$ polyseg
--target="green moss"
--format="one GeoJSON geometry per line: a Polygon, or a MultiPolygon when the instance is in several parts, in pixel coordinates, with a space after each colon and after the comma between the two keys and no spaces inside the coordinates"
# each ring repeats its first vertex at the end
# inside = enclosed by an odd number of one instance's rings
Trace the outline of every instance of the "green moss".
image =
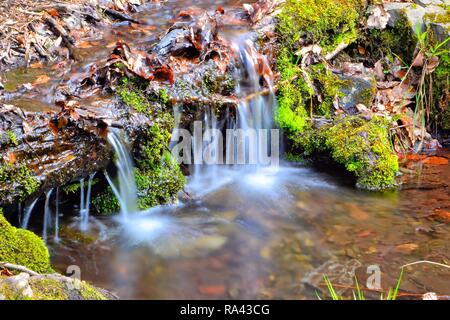
{"type": "Polygon", "coordinates": [[[95,195],[93,198],[92,203],[97,213],[101,214],[102,215],[109,215],[109,214],[118,212],[120,209],[120,205],[118,200],[115,196],[111,188],[112,187],[107,187],[104,191],[100,193],[95,195]]]}
{"type": "Polygon", "coordinates": [[[148,113],[150,109],[150,105],[146,98],[140,93],[127,86],[122,86],[117,89],[117,92],[121,98],[124,103],[135,110],[142,113],[146,114],[148,113]]]}
{"type": "Polygon", "coordinates": [[[27,166],[24,164],[17,166],[11,164],[5,163],[2,165],[0,161],[0,199],[6,199],[10,198],[12,194],[18,190],[19,201],[24,201],[29,196],[36,192],[39,188],[40,184],[38,180],[33,176],[27,166]]]}
{"type": "Polygon", "coordinates": [[[334,74],[322,64],[317,64],[312,66],[312,70],[311,75],[316,82],[320,85],[318,86],[322,94],[322,102],[317,106],[315,110],[317,114],[325,116],[328,118],[330,117],[333,109],[333,103],[337,97],[342,97],[343,93],[341,89],[343,86],[348,85],[348,81],[341,80],[338,76],[334,74]]]}
{"type": "Polygon", "coordinates": [[[107,298],[101,293],[99,291],[89,284],[83,281],[81,283],[80,290],[80,294],[83,300],[107,300],[107,298]]]}
{"type": "Polygon", "coordinates": [[[1,144],[4,145],[12,144],[17,146],[18,144],[17,138],[15,134],[12,130],[7,130],[9,131],[6,131],[2,140],[1,144]]]}
{"type": "Polygon", "coordinates": [[[370,29],[365,33],[361,33],[359,41],[363,47],[368,48],[374,61],[380,59],[386,56],[387,57],[392,60],[397,56],[401,58],[405,63],[409,63],[411,60],[416,46],[417,38],[409,24],[407,17],[403,14],[401,14],[394,27],[388,27],[382,30],[374,29],[370,29]]]}
{"type": "Polygon", "coordinates": [[[139,201],[139,205],[142,210],[159,204],[170,203],[175,201],[178,193],[183,187],[185,183],[185,179],[178,164],[172,157],[167,147],[169,143],[174,123],[172,117],[168,112],[159,117],[159,123],[154,124],[148,131],[139,146],[137,168],[135,175],[138,189],[139,201]]]}
{"type": "MultiPolygon", "coordinates": [[[[138,192],[138,200],[139,208],[143,210],[156,205],[176,202],[178,192],[182,189],[186,181],[178,164],[167,149],[169,144],[174,123],[173,117],[168,113],[161,113],[155,120],[153,126],[149,128],[142,135],[135,145],[136,151],[136,163],[135,176],[138,192]]],[[[93,202],[95,208],[101,214],[108,214],[119,211],[120,207],[118,202],[110,187],[106,191],[94,197],[93,202]]]]}
{"type": "Polygon", "coordinates": [[[395,184],[395,177],[398,170],[398,163],[396,155],[392,151],[388,133],[388,123],[382,118],[374,117],[369,121],[354,116],[338,120],[332,126],[325,126],[321,128],[319,134],[323,139],[324,145],[319,146],[321,150],[329,151],[333,159],[337,162],[345,166],[348,171],[353,173],[357,179],[357,185],[362,188],[366,189],[375,190],[392,188],[395,184]]]}
{"type": "Polygon", "coordinates": [[[450,131],[450,90],[449,92],[450,84],[450,56],[448,52],[439,56],[440,62],[438,66],[435,70],[431,75],[432,79],[433,101],[431,112],[431,120],[437,128],[444,130],[450,131]]]}
{"type": "Polygon", "coordinates": [[[310,126],[309,115],[306,106],[307,97],[311,97],[313,93],[311,89],[306,84],[302,76],[302,72],[298,64],[298,58],[292,55],[287,48],[283,48],[280,52],[277,62],[277,67],[280,72],[281,76],[278,95],[278,107],[275,115],[275,119],[281,128],[285,130],[287,135],[295,134],[303,131],[310,126]]]}
{"type": "Polygon", "coordinates": [[[48,277],[42,278],[30,278],[30,286],[33,292],[33,300],[69,300],[68,289],[65,283],[56,280],[48,277]]]}
{"type": "Polygon", "coordinates": [[[447,6],[447,7],[443,9],[447,10],[443,13],[437,13],[435,12],[431,13],[426,13],[423,18],[424,21],[427,21],[437,23],[450,23],[450,6],[447,6]]]}
{"type": "Polygon", "coordinates": [[[214,70],[206,70],[203,75],[202,84],[204,88],[207,93],[218,93],[222,94],[227,95],[234,91],[236,86],[236,82],[234,78],[230,72],[227,72],[223,74],[214,70]]]}
{"type": "Polygon", "coordinates": [[[8,223],[4,216],[0,214],[0,261],[23,265],[34,271],[41,273],[47,273],[52,271],[50,264],[49,255],[48,251],[42,239],[41,239],[33,233],[29,231],[15,228],[8,223]]]}
{"type": "Polygon", "coordinates": [[[363,8],[362,1],[354,0],[287,0],[279,16],[278,31],[284,45],[292,49],[296,49],[301,38],[306,43],[314,43],[318,44],[327,52],[332,51],[337,45],[343,41],[350,43],[357,39],[357,33],[356,29],[359,12],[363,8]]]}

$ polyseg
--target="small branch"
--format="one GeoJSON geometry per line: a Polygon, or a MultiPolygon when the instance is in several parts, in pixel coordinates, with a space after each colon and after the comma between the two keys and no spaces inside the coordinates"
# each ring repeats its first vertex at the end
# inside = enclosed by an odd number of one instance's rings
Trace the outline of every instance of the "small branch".
{"type": "Polygon", "coordinates": [[[0,262],[0,267],[10,269],[15,270],[26,273],[32,276],[39,276],[39,274],[23,266],[4,262],[0,262]]]}
{"type": "Polygon", "coordinates": [[[450,269],[450,266],[443,264],[431,261],[425,260],[420,260],[422,261],[418,261],[403,265],[401,268],[403,268],[407,266],[411,266],[413,265],[426,263],[439,266],[450,269]]]}
{"type": "Polygon", "coordinates": [[[106,14],[118,20],[124,21],[128,21],[134,23],[139,24],[139,22],[128,15],[117,11],[109,8],[102,8],[106,14]]]}
{"type": "Polygon", "coordinates": [[[326,54],[324,58],[328,61],[332,59],[343,50],[347,48],[349,45],[349,43],[345,42],[341,42],[333,51],[327,54],[326,54]]]}

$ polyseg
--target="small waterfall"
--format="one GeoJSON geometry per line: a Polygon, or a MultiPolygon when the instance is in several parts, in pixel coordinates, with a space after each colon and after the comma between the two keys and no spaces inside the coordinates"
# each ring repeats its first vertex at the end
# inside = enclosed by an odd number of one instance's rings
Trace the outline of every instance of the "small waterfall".
{"type": "Polygon", "coordinates": [[[45,242],[47,241],[48,231],[49,226],[51,217],[50,200],[53,189],[49,189],[45,194],[46,198],[45,202],[44,215],[43,229],[43,233],[42,237],[45,242]]]}
{"type": "Polygon", "coordinates": [[[82,231],[86,231],[88,227],[90,211],[90,202],[92,185],[93,179],[96,173],[93,173],[89,175],[87,191],[86,196],[85,197],[84,179],[83,177],[80,181],[80,208],[79,213],[80,211],[80,228],[82,231]]]}
{"type": "MultiPolygon", "coordinates": [[[[236,58],[238,67],[234,75],[237,83],[236,92],[240,102],[236,111],[231,109],[225,110],[225,114],[218,117],[212,108],[204,108],[201,114],[201,118],[194,122],[192,145],[193,160],[190,168],[191,176],[186,190],[200,196],[210,192],[236,179],[240,181],[247,179],[253,182],[253,176],[272,176],[277,170],[279,162],[280,142],[278,129],[274,129],[273,117],[277,106],[273,85],[273,74],[267,59],[258,52],[252,40],[246,36],[229,39],[234,43],[233,48],[236,58]]],[[[171,138],[178,142],[180,135],[176,128],[171,138]]],[[[178,125],[179,110],[175,109],[175,118],[178,125]]],[[[254,181],[266,181],[267,179],[257,179],[254,181]]]]}
{"type": "Polygon", "coordinates": [[[24,213],[24,217],[21,226],[23,229],[27,229],[28,227],[28,226],[32,211],[34,208],[39,199],[39,197],[38,197],[32,201],[30,205],[25,208],[24,213]]]}
{"type": "Polygon", "coordinates": [[[115,164],[118,171],[118,178],[119,188],[117,188],[107,172],[105,170],[105,176],[119,202],[121,209],[122,218],[126,220],[130,213],[137,211],[138,207],[137,202],[137,189],[134,174],[134,168],[132,159],[126,146],[125,139],[120,135],[120,131],[112,129],[108,135],[108,141],[113,148],[116,154],[115,164]]]}
{"type": "Polygon", "coordinates": [[[59,187],[56,188],[55,203],[55,229],[54,240],[55,242],[59,242],[59,214],[60,216],[59,207],[59,187]]]}

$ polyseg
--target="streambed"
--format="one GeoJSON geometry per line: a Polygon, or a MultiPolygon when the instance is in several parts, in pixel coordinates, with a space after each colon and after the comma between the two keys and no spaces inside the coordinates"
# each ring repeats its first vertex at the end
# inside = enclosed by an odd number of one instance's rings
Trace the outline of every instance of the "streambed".
{"type": "MultiPolygon", "coordinates": [[[[213,298],[230,299],[300,299],[316,297],[324,273],[342,290],[354,286],[353,278],[355,273],[362,284],[368,278],[367,267],[378,265],[382,271],[381,286],[384,291],[395,283],[402,265],[420,260],[444,260],[449,258],[449,222],[436,217],[435,209],[449,203],[450,198],[446,184],[450,174],[449,165],[426,165],[411,163],[415,174],[405,176],[404,190],[382,194],[360,191],[345,185],[345,181],[307,167],[284,163],[277,173],[236,171],[224,169],[218,173],[228,181],[216,181],[208,193],[187,201],[183,200],[179,205],[155,208],[135,215],[128,224],[119,223],[118,217],[94,218],[87,232],[80,232],[77,213],[64,212],[59,244],[49,241],[53,265],[63,274],[70,265],[80,266],[82,278],[118,293],[122,299],[206,299],[213,298]]],[[[429,265],[407,266],[401,289],[405,297],[413,297],[427,291],[445,294],[450,280],[448,269],[429,265]]],[[[191,182],[186,189],[195,191],[196,185],[191,182]]]]}

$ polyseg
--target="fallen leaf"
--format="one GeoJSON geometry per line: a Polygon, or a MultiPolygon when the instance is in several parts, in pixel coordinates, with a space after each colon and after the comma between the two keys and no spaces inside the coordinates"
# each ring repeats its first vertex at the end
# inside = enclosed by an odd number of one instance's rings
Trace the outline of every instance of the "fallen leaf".
{"type": "Polygon", "coordinates": [[[43,63],[41,62],[34,62],[36,63],[31,63],[30,66],[30,68],[35,69],[43,68],[43,63]]]}
{"type": "Polygon", "coordinates": [[[432,56],[429,60],[428,58],[426,69],[427,67],[427,73],[431,73],[436,69],[439,64],[439,58],[436,56],[432,56]]]}
{"type": "Polygon", "coordinates": [[[411,66],[416,67],[422,67],[424,64],[425,58],[424,60],[424,55],[422,51],[419,51],[419,52],[414,59],[411,65],[411,66]]]}
{"type": "Polygon", "coordinates": [[[51,16],[54,17],[58,17],[59,15],[58,11],[54,8],[50,8],[45,11],[51,16]]]}
{"type": "Polygon", "coordinates": [[[450,211],[442,209],[436,209],[435,208],[434,213],[432,216],[444,222],[450,222],[450,211]]]}
{"type": "Polygon", "coordinates": [[[433,156],[429,157],[428,157],[423,160],[422,159],[422,163],[426,164],[435,165],[446,165],[449,163],[448,159],[447,159],[443,157],[433,156]]]}
{"type": "Polygon", "coordinates": [[[11,273],[6,267],[1,270],[0,271],[0,275],[9,277],[14,275],[12,274],[14,273],[11,273]]]}
{"type": "Polygon", "coordinates": [[[14,152],[10,152],[8,155],[8,160],[10,164],[14,164],[16,161],[16,154],[14,152]]]}
{"type": "Polygon", "coordinates": [[[223,295],[226,291],[226,289],[224,285],[218,284],[220,285],[211,285],[203,286],[199,287],[199,291],[200,293],[212,296],[219,296],[223,295]]]}
{"type": "Polygon", "coordinates": [[[358,51],[360,55],[365,55],[366,51],[365,48],[360,45],[358,45],[358,51]]]}
{"type": "MultiPolygon", "coordinates": [[[[380,60],[379,60],[375,63],[374,67],[375,75],[377,80],[380,81],[384,81],[385,76],[384,71],[383,65],[382,64],[380,60]]],[[[377,85],[378,87],[378,84],[377,85]]]]}
{"type": "Polygon", "coordinates": [[[41,75],[36,78],[36,79],[33,83],[34,86],[43,84],[47,83],[50,79],[50,77],[46,75],[41,75]]]}
{"type": "Polygon", "coordinates": [[[409,253],[417,249],[418,249],[418,245],[414,243],[405,243],[407,244],[402,244],[395,247],[395,251],[405,253],[409,253]]]}
{"type": "Polygon", "coordinates": [[[362,231],[357,234],[358,237],[360,237],[364,238],[370,236],[372,232],[369,230],[364,230],[366,231],[362,231]]]}

